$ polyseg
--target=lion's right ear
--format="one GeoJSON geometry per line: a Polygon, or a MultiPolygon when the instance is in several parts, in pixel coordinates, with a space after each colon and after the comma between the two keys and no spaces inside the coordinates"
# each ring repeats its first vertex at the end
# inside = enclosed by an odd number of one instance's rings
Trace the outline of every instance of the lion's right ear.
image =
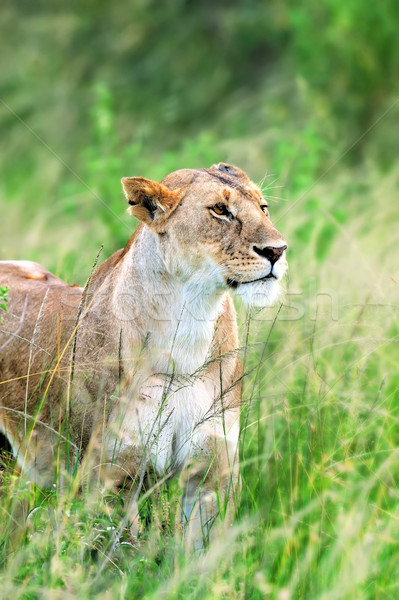
{"type": "Polygon", "coordinates": [[[181,194],[180,190],[176,190],[170,191],[165,185],[140,177],[126,177],[121,180],[125,195],[130,205],[129,212],[155,230],[159,229],[177,206],[181,199],[181,194]]]}

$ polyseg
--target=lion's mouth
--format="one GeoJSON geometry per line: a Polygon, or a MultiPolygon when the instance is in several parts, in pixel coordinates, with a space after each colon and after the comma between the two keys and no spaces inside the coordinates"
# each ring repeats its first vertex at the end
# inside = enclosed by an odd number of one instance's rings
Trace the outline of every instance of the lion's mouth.
{"type": "Polygon", "coordinates": [[[248,281],[238,281],[231,279],[227,279],[227,283],[230,288],[236,289],[239,285],[243,285],[252,283],[262,281],[269,279],[277,279],[277,278],[271,271],[269,274],[263,277],[255,279],[248,281]]]}

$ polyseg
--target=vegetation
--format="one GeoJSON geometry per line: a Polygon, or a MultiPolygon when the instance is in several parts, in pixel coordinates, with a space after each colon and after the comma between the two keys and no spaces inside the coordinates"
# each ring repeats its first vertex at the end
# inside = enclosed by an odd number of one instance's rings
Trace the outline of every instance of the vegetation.
{"type": "Polygon", "coordinates": [[[248,315],[238,304],[243,356],[246,372],[241,440],[242,493],[234,527],[224,536],[217,536],[204,556],[192,558],[183,545],[176,515],[179,481],[149,494],[151,521],[138,547],[109,496],[78,491],[73,476],[65,489],[38,490],[15,472],[4,454],[0,498],[0,597],[6,599],[67,598],[274,599],[279,600],[394,599],[398,598],[399,482],[398,280],[398,208],[399,166],[398,35],[399,5],[392,0],[366,5],[360,0],[297,3],[293,0],[214,2],[131,0],[122,5],[95,0],[57,4],[4,2],[0,48],[7,59],[2,75],[0,174],[0,258],[37,260],[68,281],[84,284],[100,245],[104,243],[103,259],[125,243],[136,225],[126,214],[119,178],[138,174],[158,180],[176,168],[208,165],[220,160],[237,164],[264,187],[274,221],[289,242],[290,274],[284,306],[248,315]]]}
{"type": "Polygon", "coordinates": [[[9,288],[1,286],[0,287],[0,310],[7,311],[7,301],[8,303],[7,293],[9,292],[9,288]]]}

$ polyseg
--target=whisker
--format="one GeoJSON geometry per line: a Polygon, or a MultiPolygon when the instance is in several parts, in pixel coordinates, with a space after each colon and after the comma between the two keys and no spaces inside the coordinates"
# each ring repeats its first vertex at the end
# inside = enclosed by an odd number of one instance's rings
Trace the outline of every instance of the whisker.
{"type": "Polygon", "coordinates": [[[261,189],[264,183],[266,178],[271,177],[275,176],[274,175],[273,173],[268,173],[267,170],[265,174],[262,178],[258,184],[258,187],[261,189]]]}
{"type": "Polygon", "coordinates": [[[287,202],[291,201],[294,199],[284,198],[280,196],[275,196],[267,194],[265,195],[267,199],[277,200],[287,202]]]}
{"type": "MultiPolygon", "coordinates": [[[[267,188],[262,188],[262,191],[264,191],[268,189],[272,189],[271,188],[275,182],[277,182],[279,179],[279,177],[278,177],[276,178],[271,182],[269,183],[271,184],[266,187],[267,188]]],[[[277,187],[276,185],[275,187],[277,187]]]]}

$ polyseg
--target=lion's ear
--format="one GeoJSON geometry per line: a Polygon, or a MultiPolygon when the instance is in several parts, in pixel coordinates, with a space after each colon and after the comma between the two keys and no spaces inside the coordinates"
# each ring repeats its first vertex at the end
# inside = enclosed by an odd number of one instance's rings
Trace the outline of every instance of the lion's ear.
{"type": "Polygon", "coordinates": [[[181,199],[181,190],[175,190],[172,191],[162,184],[140,177],[124,177],[121,181],[125,195],[130,205],[129,212],[155,230],[159,228],[178,205],[181,199]]]}

